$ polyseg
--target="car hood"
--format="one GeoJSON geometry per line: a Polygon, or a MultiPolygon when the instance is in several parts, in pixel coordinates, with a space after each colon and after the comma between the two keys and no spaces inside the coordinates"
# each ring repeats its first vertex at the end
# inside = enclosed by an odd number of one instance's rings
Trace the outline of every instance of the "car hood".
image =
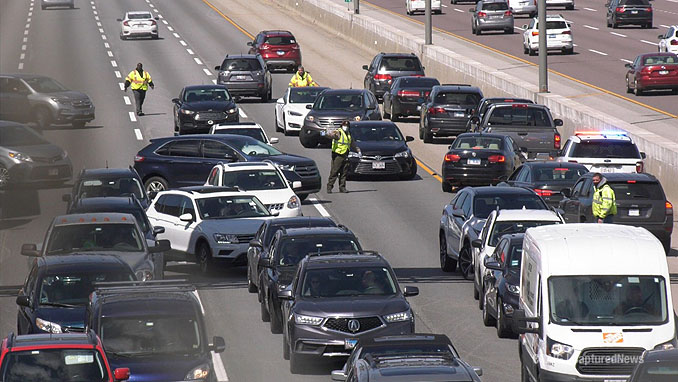
{"type": "Polygon", "coordinates": [[[57,97],[61,99],[65,99],[70,101],[81,100],[89,100],[89,97],[84,93],[77,91],[71,90],[67,90],[65,91],[50,93],[49,94],[50,97],[57,97]]]}
{"type": "Polygon", "coordinates": [[[235,103],[231,101],[226,102],[222,101],[198,101],[196,102],[185,102],[182,104],[182,108],[191,110],[196,111],[225,111],[234,107],[235,107],[235,103]]]}
{"type": "Polygon", "coordinates": [[[249,161],[261,161],[265,160],[270,161],[277,164],[294,166],[305,165],[303,166],[315,165],[315,162],[313,160],[306,157],[290,154],[283,154],[279,155],[264,156],[262,155],[253,156],[249,156],[245,155],[249,161]]]}
{"type": "Polygon", "coordinates": [[[289,103],[285,105],[285,110],[290,111],[294,111],[300,113],[304,115],[311,111],[305,106],[310,105],[312,105],[312,103],[307,104],[303,103],[289,103]]]}
{"type": "Polygon", "coordinates": [[[233,234],[254,234],[265,220],[271,217],[253,217],[251,218],[214,219],[203,220],[199,224],[197,228],[202,231],[208,234],[216,233],[233,234]]]}
{"type": "Polygon", "coordinates": [[[366,114],[366,110],[362,109],[356,110],[334,109],[330,110],[314,110],[316,109],[310,111],[309,115],[312,115],[317,118],[322,118],[345,119],[351,119],[357,116],[363,116],[366,114]]]}
{"type": "Polygon", "coordinates": [[[118,257],[130,266],[134,272],[145,269],[150,271],[149,267],[151,263],[150,259],[151,255],[146,252],[133,252],[111,251],[98,251],[95,253],[109,255],[114,255],[118,257]]]}
{"type": "Polygon", "coordinates": [[[257,197],[262,203],[266,204],[287,203],[294,194],[294,192],[287,188],[283,189],[265,190],[259,190],[249,191],[245,189],[240,189],[243,191],[253,195],[257,197]]]}
{"type": "Polygon", "coordinates": [[[27,155],[33,159],[42,161],[53,162],[57,161],[63,158],[64,150],[57,146],[53,144],[47,143],[48,144],[13,146],[4,146],[4,147],[27,155]]]}
{"type": "Polygon", "coordinates": [[[394,155],[407,149],[406,143],[402,141],[356,141],[356,145],[361,151],[363,155],[394,155]]]}
{"type": "Polygon", "coordinates": [[[71,308],[58,307],[38,306],[35,312],[35,317],[66,327],[80,329],[84,329],[85,313],[85,305],[71,308]]]}
{"type": "Polygon", "coordinates": [[[294,312],[301,314],[323,317],[360,317],[391,314],[405,311],[409,309],[409,304],[400,294],[388,297],[380,296],[352,296],[328,298],[308,298],[300,299],[295,305],[294,312]]]}
{"type": "Polygon", "coordinates": [[[121,368],[130,368],[130,377],[129,382],[148,382],[183,381],[189,372],[196,367],[209,362],[207,357],[200,355],[186,355],[188,356],[176,355],[160,354],[148,356],[135,356],[123,357],[114,355],[109,352],[106,354],[112,369],[121,368]]]}

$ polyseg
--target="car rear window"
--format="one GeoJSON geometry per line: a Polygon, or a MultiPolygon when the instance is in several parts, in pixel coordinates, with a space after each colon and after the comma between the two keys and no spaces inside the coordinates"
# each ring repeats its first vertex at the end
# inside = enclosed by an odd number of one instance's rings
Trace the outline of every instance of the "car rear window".
{"type": "Polygon", "coordinates": [[[234,128],[218,129],[215,130],[215,134],[226,134],[241,135],[251,137],[266,144],[266,139],[261,129],[255,128],[234,128]]]}
{"type": "Polygon", "coordinates": [[[620,3],[620,5],[633,5],[646,6],[650,6],[649,1],[645,0],[621,0],[620,3]]]}
{"type": "Polygon", "coordinates": [[[425,78],[418,78],[414,77],[412,78],[402,78],[400,81],[400,86],[403,88],[413,88],[417,87],[427,88],[431,88],[434,86],[441,85],[437,79],[425,78]]]}
{"type": "Polygon", "coordinates": [[[656,182],[638,182],[634,183],[622,182],[617,183],[609,182],[609,184],[615,192],[615,198],[618,200],[659,200],[664,201],[665,199],[661,185],[656,182]]]}
{"type": "Polygon", "coordinates": [[[435,95],[434,103],[439,104],[445,104],[458,105],[464,108],[475,108],[479,102],[481,98],[478,94],[472,93],[446,92],[440,92],[435,95]]]}
{"type": "Polygon", "coordinates": [[[455,140],[452,146],[452,149],[494,149],[499,150],[504,148],[503,139],[496,137],[472,136],[468,136],[466,137],[460,137],[455,140]]]}
{"type": "Polygon", "coordinates": [[[484,3],[482,9],[484,10],[495,11],[508,10],[509,8],[507,3],[505,2],[493,2],[491,3],[484,3]]]}
{"type": "Polygon", "coordinates": [[[645,65],[651,65],[672,64],[678,64],[678,57],[672,56],[651,56],[649,57],[645,57],[643,61],[644,66],[645,65]]]}
{"type": "Polygon", "coordinates": [[[228,71],[254,71],[261,70],[261,66],[260,62],[256,59],[252,58],[239,58],[237,59],[225,59],[222,64],[221,70],[228,71]]]}
{"type": "MultiPolygon", "coordinates": [[[[567,29],[568,27],[566,22],[561,20],[556,20],[552,21],[547,21],[546,24],[546,28],[547,30],[552,29],[567,29]]],[[[535,23],[535,29],[538,28],[538,23],[535,23]]]]}
{"type": "Polygon", "coordinates": [[[320,93],[327,88],[319,88],[293,88],[290,90],[289,103],[302,103],[306,104],[310,103],[314,103],[320,93]]]}
{"type": "Polygon", "coordinates": [[[631,142],[611,142],[589,141],[584,141],[574,145],[571,156],[573,157],[594,158],[640,158],[640,154],[637,147],[631,142]]]}
{"type": "Polygon", "coordinates": [[[128,19],[150,19],[152,18],[150,13],[130,13],[132,14],[128,14],[128,19]]]}
{"type": "Polygon", "coordinates": [[[542,210],[547,208],[543,201],[535,194],[533,195],[518,195],[511,193],[506,195],[484,196],[476,196],[474,202],[474,211],[473,213],[477,218],[486,219],[493,210],[498,209],[531,209],[542,210]]]}
{"type": "Polygon", "coordinates": [[[534,180],[536,182],[556,182],[561,181],[568,182],[573,182],[588,171],[584,168],[550,167],[545,167],[543,168],[533,168],[534,180]]]}
{"type": "Polygon", "coordinates": [[[282,35],[284,36],[270,36],[265,38],[265,43],[272,45],[291,45],[296,43],[296,39],[292,36],[286,35],[288,36],[282,35]]]}
{"type": "Polygon", "coordinates": [[[533,126],[539,126],[551,128],[553,126],[550,118],[545,109],[531,107],[520,107],[525,105],[516,104],[510,106],[494,108],[489,116],[488,125],[510,125],[533,126]]]}
{"type": "Polygon", "coordinates": [[[384,57],[381,63],[380,71],[422,71],[422,69],[418,58],[414,57],[384,57]]]}

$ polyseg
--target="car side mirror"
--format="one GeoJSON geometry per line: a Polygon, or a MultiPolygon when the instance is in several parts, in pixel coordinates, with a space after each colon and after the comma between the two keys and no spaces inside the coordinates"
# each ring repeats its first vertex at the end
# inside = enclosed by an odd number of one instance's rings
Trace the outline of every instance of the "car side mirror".
{"type": "Polygon", "coordinates": [[[362,68],[364,70],[369,70],[369,69],[368,65],[363,65],[362,68]]]}
{"type": "Polygon", "coordinates": [[[114,371],[114,378],[116,382],[121,381],[125,381],[129,380],[130,376],[130,369],[128,368],[116,368],[114,371]]]}
{"type": "Polygon", "coordinates": [[[154,226],[153,229],[153,235],[156,236],[159,234],[161,234],[165,233],[165,227],[159,226],[154,226]]]}
{"type": "Polygon", "coordinates": [[[415,140],[415,138],[411,136],[406,136],[405,139],[406,142],[411,142],[415,140]]]}
{"type": "Polygon", "coordinates": [[[272,267],[272,259],[269,257],[260,257],[258,261],[258,265],[265,268],[272,267]]]}
{"type": "Polygon", "coordinates": [[[149,252],[154,253],[166,252],[170,250],[171,250],[171,245],[169,240],[164,239],[162,240],[157,240],[155,246],[149,248],[149,252]]]}
{"type": "Polygon", "coordinates": [[[658,34],[658,39],[663,39],[664,37],[664,35],[660,34],[659,36],[658,34]]]}
{"type": "Polygon", "coordinates": [[[253,44],[254,46],[253,41],[249,41],[245,44],[248,46],[253,46],[253,44]]]}
{"type": "Polygon", "coordinates": [[[218,65],[213,68],[217,71],[221,71],[221,67],[222,66],[218,65]]]}
{"type": "Polygon", "coordinates": [[[280,210],[276,209],[271,209],[273,210],[269,210],[270,215],[273,216],[279,216],[280,214],[280,210]]]}
{"type": "Polygon", "coordinates": [[[411,297],[419,295],[419,291],[418,287],[412,286],[405,286],[403,289],[403,295],[406,297],[411,297]]]}
{"type": "Polygon", "coordinates": [[[464,219],[465,217],[463,210],[459,209],[455,209],[452,211],[452,215],[455,217],[461,218],[464,219]]]}
{"type": "Polygon", "coordinates": [[[624,66],[627,68],[631,69],[632,67],[633,69],[633,65],[629,63],[626,63],[624,66]]]}
{"type": "Polygon", "coordinates": [[[216,353],[221,353],[225,351],[226,346],[224,338],[220,336],[214,336],[213,338],[213,342],[210,346],[211,350],[215,352],[216,353]]]}
{"type": "Polygon", "coordinates": [[[154,17],[155,20],[159,20],[159,17],[157,16],[154,17]]]}
{"type": "Polygon", "coordinates": [[[561,194],[566,198],[570,198],[571,196],[571,190],[569,188],[565,188],[561,190],[561,194]]]}
{"type": "Polygon", "coordinates": [[[478,377],[479,375],[479,377],[483,375],[483,371],[482,368],[478,367],[472,367],[473,371],[475,372],[478,377]]]}
{"type": "Polygon", "coordinates": [[[561,119],[554,119],[554,122],[555,126],[563,126],[563,120],[561,119]]]}
{"type": "Polygon", "coordinates": [[[526,317],[524,309],[515,309],[513,315],[513,322],[515,326],[515,329],[518,334],[532,333],[539,334],[541,331],[538,326],[539,322],[539,317],[526,317]],[[537,327],[528,327],[527,324],[529,322],[537,323],[537,327]]]}
{"type": "Polygon", "coordinates": [[[120,22],[124,21],[120,18],[117,18],[116,21],[120,22]]]}
{"type": "Polygon", "coordinates": [[[280,99],[277,99],[276,103],[279,104],[283,104],[285,103],[283,98],[278,98],[280,99]]]}
{"type": "Polygon", "coordinates": [[[270,138],[270,144],[275,144],[279,143],[279,138],[275,137],[271,137],[273,138],[270,138]]]}
{"type": "Polygon", "coordinates": [[[252,240],[250,240],[249,245],[250,247],[263,248],[263,246],[260,240],[254,239],[252,240]]]}
{"type": "Polygon", "coordinates": [[[528,152],[528,148],[526,147],[520,147],[519,150],[524,153],[527,153],[528,152]]]}
{"type": "Polygon", "coordinates": [[[72,199],[71,196],[71,194],[63,194],[62,197],[62,201],[68,203],[70,203],[72,199]]]}
{"type": "Polygon", "coordinates": [[[501,264],[498,262],[487,256],[484,260],[484,264],[487,269],[500,271],[503,270],[501,264]]]}
{"type": "Polygon", "coordinates": [[[193,219],[193,215],[189,213],[186,213],[179,216],[179,220],[185,222],[192,222],[194,218],[193,219]]]}
{"type": "Polygon", "coordinates": [[[32,243],[28,244],[23,244],[21,248],[21,255],[31,257],[40,257],[40,253],[37,249],[37,245],[32,243]]]}
{"type": "Polygon", "coordinates": [[[180,99],[178,98],[173,98],[171,101],[172,103],[177,104],[177,105],[181,103],[180,99]]]}
{"type": "Polygon", "coordinates": [[[278,294],[278,298],[281,300],[293,300],[294,298],[292,290],[288,289],[287,289],[280,291],[278,294]]]}
{"type": "Polygon", "coordinates": [[[640,152],[641,158],[642,159],[646,159],[646,157],[647,157],[645,152],[640,152]]]}
{"type": "Polygon", "coordinates": [[[472,240],[471,244],[473,248],[478,248],[479,250],[482,246],[482,242],[481,239],[475,239],[473,240],[472,240]]]}
{"type": "Polygon", "coordinates": [[[298,189],[302,188],[302,182],[300,181],[293,181],[292,184],[292,188],[294,189],[298,189]]]}
{"type": "Polygon", "coordinates": [[[334,381],[345,381],[347,377],[343,370],[333,370],[331,373],[331,380],[334,381]]]}
{"type": "Polygon", "coordinates": [[[30,307],[30,301],[29,296],[25,295],[18,295],[16,299],[16,304],[19,306],[26,307],[30,307]]]}
{"type": "Polygon", "coordinates": [[[474,11],[475,13],[475,8],[469,8],[469,12],[473,13],[474,11]]]}

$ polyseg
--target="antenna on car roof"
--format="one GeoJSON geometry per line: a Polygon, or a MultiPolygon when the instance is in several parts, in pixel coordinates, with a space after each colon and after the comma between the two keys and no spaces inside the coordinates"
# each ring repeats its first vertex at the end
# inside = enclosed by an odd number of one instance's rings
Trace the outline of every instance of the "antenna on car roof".
{"type": "Polygon", "coordinates": [[[109,168],[107,159],[105,162],[106,164],[106,168],[108,169],[109,168]]]}

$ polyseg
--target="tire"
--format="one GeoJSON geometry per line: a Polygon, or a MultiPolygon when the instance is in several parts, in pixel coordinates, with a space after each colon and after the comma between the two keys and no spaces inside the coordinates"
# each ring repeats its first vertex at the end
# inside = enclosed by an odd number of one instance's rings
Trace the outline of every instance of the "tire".
{"type": "Polygon", "coordinates": [[[120,40],[124,40],[122,41],[126,40],[126,37],[122,35],[120,35],[120,40]]]}
{"type": "Polygon", "coordinates": [[[9,171],[4,164],[0,164],[0,190],[6,189],[9,184],[10,180],[10,175],[9,171]]]}
{"type": "MultiPolygon", "coordinates": [[[[669,237],[668,239],[662,240],[661,241],[662,245],[664,249],[667,254],[670,252],[671,248],[671,238],[669,237]]],[[[0,170],[1,172],[1,168],[0,166],[0,170]]],[[[674,93],[675,95],[675,92],[674,93]]]]}
{"type": "Polygon", "coordinates": [[[446,243],[446,237],[442,231],[439,236],[440,236],[439,240],[440,254],[440,262],[441,270],[445,272],[454,272],[457,266],[457,262],[449,257],[447,254],[446,243]]]}
{"type": "Polygon", "coordinates": [[[466,280],[471,280],[473,276],[473,270],[472,272],[473,267],[470,249],[466,244],[459,253],[458,268],[459,271],[466,280]]]}
{"type": "Polygon", "coordinates": [[[496,326],[497,332],[497,336],[500,338],[507,338],[513,336],[513,330],[509,327],[505,321],[504,316],[502,312],[502,304],[501,300],[498,296],[497,299],[496,304],[497,310],[496,326]]]}
{"type": "Polygon", "coordinates": [[[608,28],[612,27],[612,23],[608,20],[606,20],[606,25],[608,28]]]}
{"type": "Polygon", "coordinates": [[[447,193],[451,193],[452,191],[452,186],[450,183],[443,181],[442,182],[442,191],[447,193]]]}
{"type": "Polygon", "coordinates": [[[647,29],[652,29],[653,27],[653,23],[651,22],[645,25],[646,30],[647,29]]]}
{"type": "Polygon", "coordinates": [[[283,357],[285,360],[289,360],[290,358],[290,347],[288,343],[287,337],[284,334],[283,337],[283,357]]]}
{"type": "MultiPolygon", "coordinates": [[[[282,333],[282,329],[281,314],[277,313],[275,308],[271,306],[269,307],[270,325],[270,329],[271,333],[275,334],[279,334],[282,333]]],[[[268,300],[271,301],[271,299],[268,300]]]]}
{"type": "Polygon", "coordinates": [[[479,298],[478,296],[477,302],[478,300],[478,306],[479,310],[483,310],[486,304],[485,303],[485,292],[484,285],[480,286],[477,287],[481,289],[476,289],[475,281],[474,284],[474,298],[476,293],[478,293],[479,298]]]}
{"type": "Polygon", "coordinates": [[[619,26],[619,24],[614,20],[612,20],[611,25],[613,29],[617,29],[619,26]]]}
{"type": "Polygon", "coordinates": [[[563,53],[567,55],[571,55],[574,54],[574,48],[568,48],[570,49],[565,49],[564,48],[563,53]]]}
{"type": "Polygon", "coordinates": [[[524,45],[523,47],[524,49],[524,54],[528,54],[529,52],[528,48],[524,45]]]}
{"type": "Polygon", "coordinates": [[[568,5],[564,8],[567,10],[574,10],[574,5],[568,5]]]}
{"type": "Polygon", "coordinates": [[[451,4],[457,4],[457,0],[451,0],[451,4]]]}
{"type": "Polygon", "coordinates": [[[211,250],[208,244],[204,243],[200,243],[198,247],[196,253],[201,272],[203,275],[207,275],[213,272],[213,260],[211,250]]]}
{"type": "Polygon", "coordinates": [[[263,322],[269,322],[271,318],[270,316],[270,312],[269,312],[264,299],[262,299],[262,301],[260,303],[260,315],[263,322]]]}
{"type": "Polygon", "coordinates": [[[81,129],[85,127],[86,123],[86,121],[73,121],[72,124],[73,128],[77,129],[81,129]]]}
{"type": "Polygon", "coordinates": [[[634,87],[633,89],[635,96],[640,96],[644,93],[643,92],[638,86],[637,80],[634,80],[634,87]]]}
{"type": "Polygon", "coordinates": [[[248,264],[247,281],[248,293],[254,293],[258,292],[258,288],[257,287],[251,280],[251,271],[249,270],[249,266],[248,264]]]}
{"type": "Polygon", "coordinates": [[[506,34],[514,34],[514,30],[512,29],[505,29],[504,32],[506,34]]]}
{"type": "Polygon", "coordinates": [[[630,87],[630,83],[628,77],[626,79],[626,83],[627,91],[625,91],[629,94],[632,94],[633,93],[633,89],[630,87]]]}
{"type": "Polygon", "coordinates": [[[424,138],[424,131],[421,127],[421,125],[418,129],[419,137],[419,139],[423,140],[424,138]]]}
{"type": "Polygon", "coordinates": [[[302,201],[302,203],[305,199],[306,200],[309,195],[310,194],[304,194],[298,195],[300,194],[296,195],[299,197],[300,201],[302,201]]]}
{"type": "Polygon", "coordinates": [[[427,133],[429,132],[424,131],[424,135],[423,140],[424,143],[433,143],[433,137],[432,133],[427,133]]]}
{"type": "Polygon", "coordinates": [[[275,112],[274,110],[274,121],[275,131],[278,132],[284,131],[283,128],[280,127],[278,123],[278,121],[277,108],[275,112]]]}
{"type": "Polygon", "coordinates": [[[49,110],[44,107],[39,107],[35,112],[35,121],[39,129],[46,129],[50,127],[52,123],[52,117],[49,110]]]}
{"type": "Polygon", "coordinates": [[[384,102],[384,106],[382,114],[382,119],[392,119],[392,114],[388,113],[386,110],[385,104],[384,102]]]}
{"type": "Polygon", "coordinates": [[[390,114],[391,118],[390,118],[392,122],[398,122],[400,119],[396,113],[394,112],[393,103],[391,103],[390,109],[390,114]]]}
{"type": "Polygon", "coordinates": [[[270,93],[270,91],[267,91],[267,92],[260,96],[260,98],[261,102],[265,103],[268,102],[270,93]]]}
{"type": "Polygon", "coordinates": [[[289,360],[290,364],[290,373],[295,374],[299,374],[301,371],[303,362],[301,358],[302,356],[297,354],[293,352],[290,352],[290,356],[289,360]]]}
{"type": "Polygon", "coordinates": [[[159,35],[152,35],[152,40],[157,40],[159,39],[159,35]]]}
{"type": "MultiPolygon", "coordinates": [[[[480,293],[474,282],[473,293],[473,297],[474,299],[479,301],[480,299],[480,293]]],[[[482,309],[482,307],[483,306],[479,305],[479,308],[482,309]]]]}
{"type": "Polygon", "coordinates": [[[417,167],[416,162],[414,166],[413,165],[411,171],[401,176],[401,179],[408,180],[414,179],[417,173],[417,167]]]}
{"type": "Polygon", "coordinates": [[[163,177],[157,176],[153,176],[145,181],[144,185],[147,192],[158,192],[167,190],[169,188],[168,183],[163,177]]]}
{"type": "Polygon", "coordinates": [[[537,51],[532,49],[528,47],[528,52],[529,56],[535,56],[537,55],[537,51]]]}
{"type": "MultiPolygon", "coordinates": [[[[483,305],[482,312],[483,324],[488,327],[493,326],[496,324],[495,318],[490,315],[487,307],[488,303],[485,303],[481,305],[483,305]]],[[[487,297],[487,294],[484,294],[482,299],[481,300],[485,301],[487,297]]]]}

